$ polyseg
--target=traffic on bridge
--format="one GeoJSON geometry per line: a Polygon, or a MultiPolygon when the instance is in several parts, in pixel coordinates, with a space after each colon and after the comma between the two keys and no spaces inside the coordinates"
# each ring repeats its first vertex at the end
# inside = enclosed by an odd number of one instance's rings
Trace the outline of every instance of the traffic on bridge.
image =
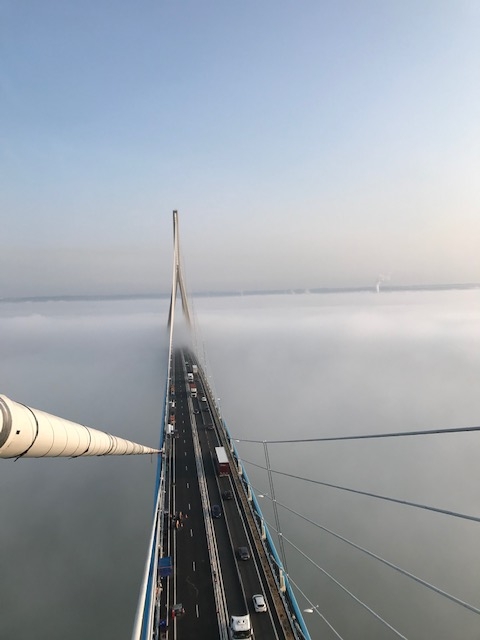
{"type": "Polygon", "coordinates": [[[295,618],[289,610],[289,602],[264,544],[256,513],[252,508],[239,471],[239,467],[201,368],[191,351],[177,350],[173,354],[172,379],[169,389],[167,434],[163,452],[167,487],[162,517],[163,531],[160,543],[162,557],[158,565],[155,588],[155,611],[151,637],[156,638],[247,638],[260,637],[273,640],[295,638],[295,618]]]}

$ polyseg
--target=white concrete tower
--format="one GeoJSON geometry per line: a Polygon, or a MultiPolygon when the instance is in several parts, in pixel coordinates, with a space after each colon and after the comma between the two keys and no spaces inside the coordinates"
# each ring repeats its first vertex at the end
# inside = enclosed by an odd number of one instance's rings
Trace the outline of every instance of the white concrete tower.
{"type": "Polygon", "coordinates": [[[177,210],[173,210],[173,233],[174,245],[173,268],[173,276],[170,307],[168,322],[168,327],[171,328],[174,318],[174,314],[177,292],[180,288],[180,293],[183,312],[187,323],[190,329],[192,328],[192,323],[188,300],[181,265],[179,243],[178,218],[178,214],[177,210]]]}

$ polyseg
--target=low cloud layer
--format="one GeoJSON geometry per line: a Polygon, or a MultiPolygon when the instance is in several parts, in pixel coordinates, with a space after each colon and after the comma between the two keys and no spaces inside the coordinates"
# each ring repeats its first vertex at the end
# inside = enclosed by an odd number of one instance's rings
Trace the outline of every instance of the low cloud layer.
{"type": "MultiPolygon", "coordinates": [[[[480,425],[480,402],[477,391],[480,364],[478,330],[480,311],[478,292],[310,295],[238,299],[205,304],[199,312],[216,391],[233,437],[262,440],[308,438],[480,425]]],[[[476,452],[479,434],[468,434],[381,440],[269,446],[270,467],[300,476],[478,516],[479,478],[476,452]]],[[[274,475],[276,499],[298,512],[460,598],[478,606],[478,550],[476,524],[274,475]]],[[[409,638],[449,640],[453,637],[478,638],[477,616],[431,592],[280,508],[279,513],[284,535],[409,638]]],[[[289,572],[343,637],[366,637],[378,640],[395,636],[363,610],[286,543],[289,572]]],[[[263,444],[237,444],[243,457],[265,467],[263,444]]],[[[264,493],[270,493],[267,473],[247,464],[250,480],[264,493]]],[[[317,616],[307,616],[315,637],[331,637],[317,616]]],[[[261,504],[270,523],[275,524],[270,502],[265,498],[261,504]]]]}
{"type": "MultiPolygon", "coordinates": [[[[2,613],[0,624],[0,637],[19,639],[33,637],[44,639],[67,637],[80,640],[85,638],[130,637],[147,546],[152,514],[155,458],[146,457],[119,458],[20,460],[1,460],[0,473],[2,518],[0,526],[2,613]]],[[[60,303],[1,306],[0,387],[3,393],[19,401],[81,423],[157,446],[163,407],[166,354],[164,310],[155,305],[143,313],[137,301],[125,307],[121,303],[95,304],[60,303]]]]}
{"type": "MultiPolygon", "coordinates": [[[[277,439],[478,425],[480,402],[476,391],[480,370],[477,330],[480,313],[477,291],[462,292],[313,295],[196,300],[197,350],[206,359],[210,382],[233,436],[240,438],[277,439]]],[[[0,461],[1,507],[0,539],[4,608],[0,623],[0,637],[24,639],[130,637],[147,544],[153,497],[154,461],[145,458],[0,461]]],[[[165,383],[167,302],[137,300],[118,302],[70,302],[0,305],[0,391],[21,402],[153,446],[157,443],[165,383]]],[[[478,549],[475,524],[274,476],[277,501],[474,604],[478,598],[478,549]]],[[[269,445],[271,466],[289,473],[478,515],[477,435],[306,445],[269,445]]],[[[285,536],[410,638],[448,640],[454,637],[477,640],[478,616],[448,602],[280,509],[280,520],[285,536]]],[[[287,543],[288,566],[292,576],[342,635],[383,640],[389,633],[316,571],[287,543]]],[[[244,458],[265,466],[262,445],[238,444],[244,458]]],[[[265,472],[247,465],[250,480],[264,492],[270,490],[265,472]]],[[[318,616],[307,616],[313,637],[329,637],[318,616]]],[[[274,522],[269,500],[261,501],[268,521],[274,522]]]]}

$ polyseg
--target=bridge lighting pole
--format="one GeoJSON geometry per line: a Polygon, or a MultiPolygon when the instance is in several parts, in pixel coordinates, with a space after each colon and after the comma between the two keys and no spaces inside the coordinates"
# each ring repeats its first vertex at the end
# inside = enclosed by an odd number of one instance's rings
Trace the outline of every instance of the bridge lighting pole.
{"type": "MultiPolygon", "coordinates": [[[[261,536],[262,540],[265,540],[267,536],[266,535],[265,522],[263,516],[263,514],[260,519],[261,536]]],[[[259,494],[258,493],[257,498],[264,498],[266,497],[265,494],[259,494]]]]}
{"type": "Polygon", "coordinates": [[[266,465],[271,495],[274,514],[276,528],[278,533],[278,537],[281,557],[284,571],[288,574],[287,564],[285,550],[278,513],[277,500],[276,502],[274,485],[269,458],[267,442],[264,440],[263,442],[266,465]]]}

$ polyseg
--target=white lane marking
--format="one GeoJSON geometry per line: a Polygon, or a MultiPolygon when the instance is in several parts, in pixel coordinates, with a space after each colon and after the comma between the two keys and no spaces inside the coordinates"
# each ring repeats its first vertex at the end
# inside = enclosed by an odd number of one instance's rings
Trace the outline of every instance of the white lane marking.
{"type": "Polygon", "coordinates": [[[189,502],[188,507],[188,509],[191,510],[191,506],[189,502]]]}
{"type": "Polygon", "coordinates": [[[196,605],[196,613],[198,619],[199,616],[199,608],[197,603],[196,605]]]}
{"type": "Polygon", "coordinates": [[[186,464],[185,469],[186,470],[188,470],[188,466],[186,464]]]}
{"type": "Polygon", "coordinates": [[[196,564],[194,560],[192,563],[193,571],[196,571],[196,564]]]}
{"type": "Polygon", "coordinates": [[[189,484],[187,481],[186,486],[187,490],[189,488],[189,484]]]}
{"type": "Polygon", "coordinates": [[[187,452],[185,450],[184,455],[187,456],[187,452]]]}
{"type": "Polygon", "coordinates": [[[194,530],[190,529],[190,534],[192,538],[193,536],[193,531],[194,530]]]}

